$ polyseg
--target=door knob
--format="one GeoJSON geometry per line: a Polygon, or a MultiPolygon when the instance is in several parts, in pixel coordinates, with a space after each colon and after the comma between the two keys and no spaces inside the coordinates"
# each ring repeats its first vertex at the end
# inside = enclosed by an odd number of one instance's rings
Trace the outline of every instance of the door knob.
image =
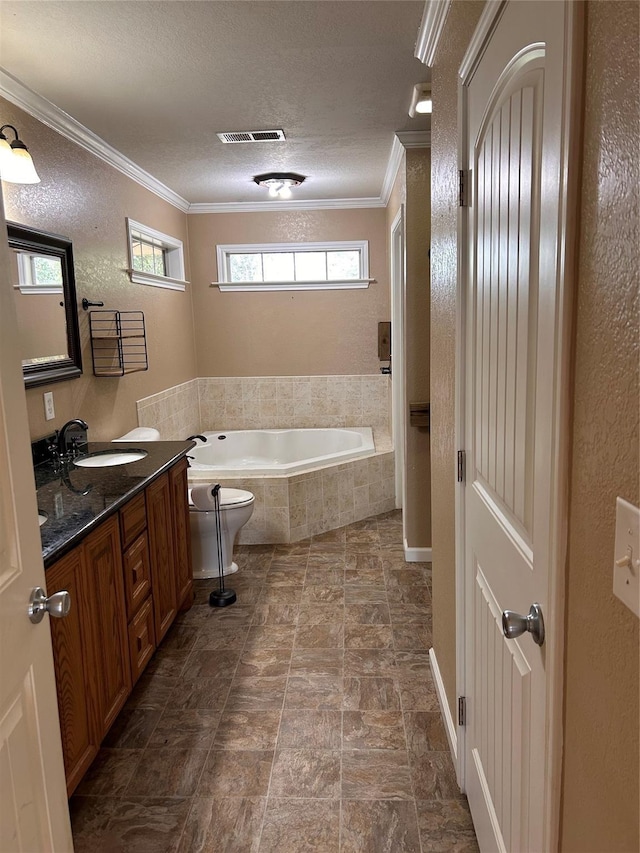
{"type": "Polygon", "coordinates": [[[537,603],[532,604],[528,615],[524,616],[513,611],[507,610],[503,611],[502,616],[502,624],[504,636],[508,639],[514,639],[527,632],[531,633],[535,643],[540,646],[544,643],[545,633],[543,616],[541,606],[537,603]]]}
{"type": "Polygon", "coordinates": [[[67,616],[71,608],[71,597],[68,591],[63,590],[55,593],[48,597],[42,588],[38,587],[33,589],[29,602],[28,613],[30,620],[34,623],[39,623],[43,618],[46,611],[53,617],[60,618],[67,616]]]}

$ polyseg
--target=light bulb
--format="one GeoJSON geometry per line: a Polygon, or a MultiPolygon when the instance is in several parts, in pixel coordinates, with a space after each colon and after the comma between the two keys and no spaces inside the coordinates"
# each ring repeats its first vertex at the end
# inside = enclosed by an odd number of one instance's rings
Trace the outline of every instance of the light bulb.
{"type": "Polygon", "coordinates": [[[287,185],[283,185],[279,192],[280,198],[285,199],[290,199],[292,196],[291,188],[287,185]]]}
{"type": "Polygon", "coordinates": [[[415,112],[422,114],[427,114],[432,113],[432,98],[426,98],[425,99],[418,101],[415,107],[415,112]]]}
{"type": "Polygon", "coordinates": [[[277,198],[279,193],[278,185],[274,184],[273,184],[269,186],[269,196],[273,198],[277,198]]]}

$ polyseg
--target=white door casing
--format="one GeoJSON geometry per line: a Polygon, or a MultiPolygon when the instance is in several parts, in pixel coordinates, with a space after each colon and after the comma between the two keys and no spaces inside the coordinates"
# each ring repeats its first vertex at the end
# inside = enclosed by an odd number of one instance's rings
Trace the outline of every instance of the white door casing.
{"type": "Polygon", "coordinates": [[[62,754],[49,621],[48,615],[38,624],[33,624],[26,613],[32,588],[45,585],[30,448],[25,396],[12,286],[9,280],[9,253],[5,220],[0,196],[0,706],[0,849],[5,853],[63,853],[73,851],[62,754]]]}
{"type": "MultiPolygon", "coordinates": [[[[404,451],[406,439],[405,432],[405,424],[406,394],[404,344],[405,275],[404,230],[404,205],[401,205],[391,225],[390,234],[391,309],[392,374],[391,378],[392,398],[392,425],[395,467],[395,488],[396,508],[402,508],[405,504],[404,488],[405,484],[405,464],[404,451]]],[[[407,538],[403,526],[403,542],[407,538]]]]}
{"type": "Polygon", "coordinates": [[[466,696],[467,716],[459,773],[467,792],[481,849],[527,852],[556,850],[562,669],[562,595],[566,478],[572,220],[569,215],[576,196],[569,164],[575,142],[574,123],[582,10],[580,4],[515,1],[488,3],[461,68],[462,168],[470,172],[471,203],[460,233],[464,252],[462,278],[464,349],[458,376],[463,385],[460,420],[468,470],[460,501],[458,543],[462,570],[459,644],[464,643],[461,693],[466,696]],[[508,642],[502,634],[501,615],[506,608],[526,615],[533,601],[541,605],[548,633],[543,647],[536,646],[529,634],[508,642]]]}

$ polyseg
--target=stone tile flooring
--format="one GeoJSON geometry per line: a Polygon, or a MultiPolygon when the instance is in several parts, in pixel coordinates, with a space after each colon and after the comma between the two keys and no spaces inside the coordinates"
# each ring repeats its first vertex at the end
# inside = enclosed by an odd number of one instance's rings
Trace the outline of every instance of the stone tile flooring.
{"type": "Polygon", "coordinates": [[[431,640],[430,567],[403,562],[400,512],[390,513],[291,545],[241,547],[238,554],[239,572],[227,580],[239,595],[236,605],[214,610],[206,603],[214,581],[197,582],[194,608],[180,615],[141,678],[70,804],[76,853],[304,853],[477,853],[478,849],[466,801],[458,790],[427,656],[431,640]]]}

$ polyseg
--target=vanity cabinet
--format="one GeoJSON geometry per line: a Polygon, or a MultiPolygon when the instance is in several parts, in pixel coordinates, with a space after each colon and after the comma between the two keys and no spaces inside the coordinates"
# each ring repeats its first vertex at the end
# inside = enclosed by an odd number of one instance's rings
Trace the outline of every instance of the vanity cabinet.
{"type": "Polygon", "coordinates": [[[159,478],[146,489],[146,505],[154,602],[156,641],[161,641],[174,619],[178,610],[192,603],[192,570],[187,493],[187,459],[182,459],[166,474],[159,478]]]}
{"type": "Polygon", "coordinates": [[[117,516],[103,523],[94,533],[88,536],[83,545],[87,584],[87,595],[90,602],[90,623],[94,633],[92,646],[95,654],[95,675],[91,680],[98,694],[99,730],[100,739],[104,736],[124,704],[131,690],[131,681],[120,540],[117,516]]]}
{"type": "Polygon", "coordinates": [[[171,493],[168,475],[163,475],[146,489],[146,504],[150,543],[150,551],[154,597],[155,630],[157,641],[161,641],[177,614],[177,587],[175,573],[175,551],[172,544],[173,534],[171,514],[171,493]]]}
{"type": "Polygon", "coordinates": [[[101,739],[98,732],[97,715],[94,698],[96,691],[87,689],[95,675],[89,650],[92,633],[91,618],[91,600],[87,596],[86,574],[83,547],[78,547],[47,570],[46,581],[48,595],[63,590],[68,590],[73,604],[69,613],[64,619],[50,619],[65,772],[68,795],[72,793],[97,754],[101,739]]]}
{"type": "Polygon", "coordinates": [[[168,475],[171,491],[173,531],[173,539],[175,546],[175,572],[178,609],[184,609],[185,605],[189,606],[193,598],[193,580],[190,527],[188,500],[188,461],[183,459],[169,470],[168,475]]]}
{"type": "Polygon", "coordinates": [[[47,595],[65,589],[71,594],[71,611],[65,619],[50,619],[67,789],[70,797],[95,757],[102,741],[180,608],[190,607],[192,600],[192,589],[186,470],[186,459],[181,459],[87,536],[84,541],[46,570],[47,595]]]}

